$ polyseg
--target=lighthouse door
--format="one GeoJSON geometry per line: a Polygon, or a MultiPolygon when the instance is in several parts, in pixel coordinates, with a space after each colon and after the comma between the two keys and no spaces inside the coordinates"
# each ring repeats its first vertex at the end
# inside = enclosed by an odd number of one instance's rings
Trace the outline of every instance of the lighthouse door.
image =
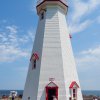
{"type": "Polygon", "coordinates": [[[46,85],[46,100],[58,100],[58,87],[53,83],[51,87],[50,85],[51,85],[50,83],[47,87],[46,85]]]}
{"type": "Polygon", "coordinates": [[[47,92],[48,96],[48,100],[53,100],[54,97],[56,97],[56,89],[55,88],[51,88],[49,89],[48,90],[48,94],[47,92]]]}

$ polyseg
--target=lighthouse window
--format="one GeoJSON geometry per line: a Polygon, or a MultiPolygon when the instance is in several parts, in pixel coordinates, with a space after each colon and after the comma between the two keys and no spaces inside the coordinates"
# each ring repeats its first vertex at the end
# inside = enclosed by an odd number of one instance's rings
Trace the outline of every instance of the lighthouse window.
{"type": "Polygon", "coordinates": [[[69,96],[69,100],[72,100],[71,96],[70,98],[69,96]]]}
{"type": "Polygon", "coordinates": [[[36,60],[35,58],[32,62],[32,70],[35,69],[36,69],[36,60]]]}
{"type": "Polygon", "coordinates": [[[43,20],[44,18],[44,13],[45,12],[41,13],[41,18],[39,19],[43,20]]]}
{"type": "Polygon", "coordinates": [[[30,100],[30,97],[28,97],[28,100],[30,100]]]}
{"type": "Polygon", "coordinates": [[[77,96],[77,89],[73,89],[73,96],[74,100],[76,100],[77,96]]]}
{"type": "Polygon", "coordinates": [[[32,70],[35,69],[36,69],[36,61],[40,59],[39,58],[38,53],[33,53],[31,59],[30,60],[32,64],[32,70]]]}
{"type": "Polygon", "coordinates": [[[69,89],[70,87],[70,91],[71,99],[73,100],[77,100],[77,92],[79,87],[77,83],[74,81],[73,81],[70,86],[69,89]]]}
{"type": "Polygon", "coordinates": [[[34,61],[34,66],[33,64],[35,70],[36,66],[36,58],[34,61]]]}

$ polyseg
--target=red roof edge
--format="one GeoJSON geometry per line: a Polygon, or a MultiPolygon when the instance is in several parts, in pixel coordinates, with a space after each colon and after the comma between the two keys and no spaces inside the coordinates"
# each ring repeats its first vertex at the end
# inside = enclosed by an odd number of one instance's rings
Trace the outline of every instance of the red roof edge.
{"type": "Polygon", "coordinates": [[[78,89],[79,87],[79,85],[74,81],[73,81],[70,86],[69,88],[73,88],[75,84],[76,85],[78,89]]]}
{"type": "Polygon", "coordinates": [[[38,53],[33,53],[30,59],[31,62],[33,56],[35,56],[35,57],[38,61],[39,59],[38,53]]]}

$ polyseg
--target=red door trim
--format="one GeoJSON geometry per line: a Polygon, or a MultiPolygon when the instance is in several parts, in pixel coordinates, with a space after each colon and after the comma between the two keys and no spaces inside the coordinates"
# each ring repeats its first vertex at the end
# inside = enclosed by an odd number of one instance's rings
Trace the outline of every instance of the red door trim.
{"type": "Polygon", "coordinates": [[[48,100],[48,90],[51,89],[56,89],[56,96],[57,100],[58,100],[58,87],[55,83],[51,82],[45,87],[46,91],[46,100],[48,100]],[[55,87],[53,87],[47,86],[51,83],[55,84],[55,87]]]}

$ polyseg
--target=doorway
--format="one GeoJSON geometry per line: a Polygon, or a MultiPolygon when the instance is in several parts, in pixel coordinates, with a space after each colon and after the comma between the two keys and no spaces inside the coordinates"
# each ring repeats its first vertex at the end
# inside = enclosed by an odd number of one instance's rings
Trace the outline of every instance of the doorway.
{"type": "Polygon", "coordinates": [[[46,86],[46,100],[53,100],[55,98],[58,100],[58,87],[55,83],[51,82],[46,86]]]}
{"type": "Polygon", "coordinates": [[[48,94],[47,92],[48,96],[48,100],[53,100],[53,96],[54,97],[58,98],[56,96],[56,91],[57,93],[56,88],[51,88],[49,89],[48,90],[48,94]]]}

